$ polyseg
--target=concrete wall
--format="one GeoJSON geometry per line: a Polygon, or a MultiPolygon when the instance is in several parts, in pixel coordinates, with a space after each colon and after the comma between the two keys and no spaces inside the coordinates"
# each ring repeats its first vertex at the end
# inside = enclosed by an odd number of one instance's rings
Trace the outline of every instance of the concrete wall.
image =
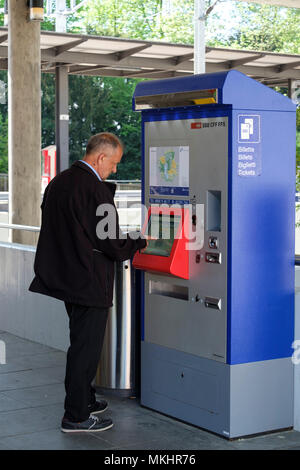
{"type": "Polygon", "coordinates": [[[33,267],[35,252],[35,247],[0,242],[0,258],[1,262],[0,277],[0,330],[8,332],[20,337],[34,341],[61,350],[66,351],[69,343],[69,336],[68,319],[63,302],[46,296],[29,292],[28,288],[34,276],[33,267]]]}

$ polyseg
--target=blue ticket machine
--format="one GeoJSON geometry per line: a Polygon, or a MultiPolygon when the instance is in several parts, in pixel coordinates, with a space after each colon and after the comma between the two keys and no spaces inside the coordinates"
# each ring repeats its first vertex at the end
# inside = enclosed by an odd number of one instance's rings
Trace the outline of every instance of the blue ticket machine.
{"type": "MultiPolygon", "coordinates": [[[[133,98],[134,109],[142,111],[143,201],[147,208],[165,206],[189,207],[192,215],[201,206],[200,216],[193,216],[194,227],[204,234],[202,242],[189,250],[188,273],[184,278],[156,268],[155,255],[158,261],[157,266],[164,266],[163,257],[171,256],[173,239],[160,247],[158,238],[151,244],[151,263],[145,263],[143,275],[141,366],[141,401],[142,405],[230,438],[293,427],[293,367],[292,360],[294,333],[295,123],[296,107],[291,100],[237,71],[230,71],[138,83],[133,98]]],[[[138,268],[143,270],[143,261],[149,256],[146,249],[139,257],[138,268]]]]}

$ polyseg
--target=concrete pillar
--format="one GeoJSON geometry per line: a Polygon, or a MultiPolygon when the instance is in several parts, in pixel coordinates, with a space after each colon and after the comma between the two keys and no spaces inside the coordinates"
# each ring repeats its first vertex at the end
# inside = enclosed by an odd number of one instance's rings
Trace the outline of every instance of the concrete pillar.
{"type": "MultiPolygon", "coordinates": [[[[40,23],[28,22],[28,13],[27,0],[9,0],[8,74],[9,155],[9,223],[34,226],[40,226],[41,182],[41,82],[40,59],[40,23]]],[[[38,237],[37,233],[13,230],[11,232],[10,241],[24,244],[35,245],[38,237]]]]}

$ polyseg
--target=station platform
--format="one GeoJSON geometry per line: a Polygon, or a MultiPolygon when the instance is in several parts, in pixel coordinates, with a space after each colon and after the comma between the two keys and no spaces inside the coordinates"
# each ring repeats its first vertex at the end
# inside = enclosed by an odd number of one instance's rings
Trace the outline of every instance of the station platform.
{"type": "Polygon", "coordinates": [[[6,364],[0,364],[0,450],[173,450],[300,450],[300,432],[292,430],[229,441],[221,437],[140,406],[138,398],[121,398],[113,396],[104,396],[109,404],[108,410],[103,414],[113,419],[115,427],[100,433],[68,435],[61,432],[60,428],[64,399],[64,377],[66,358],[65,352],[0,331],[0,340],[4,341],[6,348],[6,364]]]}

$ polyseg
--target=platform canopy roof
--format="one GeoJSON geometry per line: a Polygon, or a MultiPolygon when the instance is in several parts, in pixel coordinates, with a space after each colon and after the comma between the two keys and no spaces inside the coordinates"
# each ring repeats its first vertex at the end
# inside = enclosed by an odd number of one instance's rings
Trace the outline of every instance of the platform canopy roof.
{"type": "MultiPolygon", "coordinates": [[[[41,31],[41,67],[43,72],[49,73],[54,72],[57,66],[66,66],[70,74],[97,76],[146,78],[152,79],[192,75],[194,70],[193,57],[193,46],[152,41],[132,40],[120,38],[101,37],[92,35],[80,35],[45,31],[41,31]]],[[[226,48],[206,47],[206,72],[214,72],[235,69],[269,86],[287,86],[289,80],[300,80],[300,55],[274,53],[261,51],[237,50],[226,48]]],[[[8,63],[8,29],[0,26],[0,69],[7,69],[8,63]]]]}
{"type": "Polygon", "coordinates": [[[291,8],[300,8],[300,0],[238,0],[241,1],[250,3],[254,3],[265,4],[275,6],[279,6],[291,8]]]}

